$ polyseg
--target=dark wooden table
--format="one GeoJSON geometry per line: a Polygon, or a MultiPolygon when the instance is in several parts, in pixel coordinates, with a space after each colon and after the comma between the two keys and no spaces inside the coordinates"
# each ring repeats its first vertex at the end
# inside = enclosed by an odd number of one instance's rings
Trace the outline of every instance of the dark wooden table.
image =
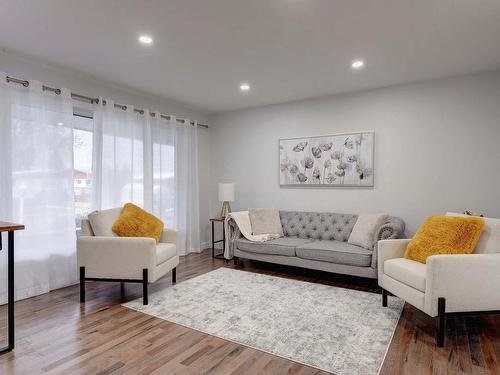
{"type": "Polygon", "coordinates": [[[225,227],[224,225],[225,217],[217,217],[213,218],[210,218],[209,221],[211,222],[212,230],[212,258],[220,259],[224,259],[225,241],[225,227]],[[215,229],[214,227],[216,222],[218,222],[222,223],[222,238],[223,239],[215,241],[215,229]],[[218,254],[215,254],[215,244],[222,242],[223,244],[223,249],[222,253],[218,254]]]}
{"type": "Polygon", "coordinates": [[[2,232],[8,232],[8,271],[8,305],[7,309],[8,317],[8,346],[0,349],[0,354],[12,351],[15,345],[14,326],[15,322],[14,321],[14,232],[18,230],[23,230],[25,225],[0,221],[0,250],[2,250],[2,232]]]}

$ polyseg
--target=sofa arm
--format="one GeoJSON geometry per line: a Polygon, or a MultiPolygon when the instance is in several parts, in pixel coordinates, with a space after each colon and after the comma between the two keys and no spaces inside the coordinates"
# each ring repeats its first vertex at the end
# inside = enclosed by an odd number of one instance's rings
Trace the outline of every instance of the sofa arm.
{"type": "Polygon", "coordinates": [[[431,316],[437,316],[437,301],[440,296],[446,298],[446,312],[456,312],[500,310],[500,294],[499,290],[500,280],[500,253],[493,254],[471,254],[449,255],[436,255],[427,257],[425,304],[425,312],[431,316]]]}
{"type": "Polygon", "coordinates": [[[390,240],[381,240],[378,244],[377,251],[373,253],[373,257],[378,258],[378,278],[380,279],[384,272],[384,262],[389,259],[400,258],[404,257],[404,254],[407,246],[411,239],[392,239],[390,240]]]}
{"type": "Polygon", "coordinates": [[[390,217],[389,220],[380,227],[375,231],[374,243],[376,247],[377,242],[381,240],[392,239],[398,239],[404,237],[405,223],[401,218],[395,217],[390,217]]]}
{"type": "Polygon", "coordinates": [[[176,244],[177,242],[177,231],[175,230],[166,228],[166,229],[163,230],[160,240],[161,243],[171,243],[176,244]]]}
{"type": "Polygon", "coordinates": [[[156,265],[156,243],[154,239],[141,237],[110,237],[88,236],[81,236],[77,241],[77,259],[78,267],[85,267],[86,277],[121,279],[134,279],[138,280],[142,279],[142,270],[147,267],[149,278],[153,277],[153,272],[156,265]]]}

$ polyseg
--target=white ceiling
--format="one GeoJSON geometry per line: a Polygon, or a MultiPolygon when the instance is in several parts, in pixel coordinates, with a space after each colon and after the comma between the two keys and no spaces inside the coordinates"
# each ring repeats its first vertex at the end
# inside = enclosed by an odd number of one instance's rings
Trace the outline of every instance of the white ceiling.
{"type": "Polygon", "coordinates": [[[111,82],[179,101],[197,109],[218,112],[402,83],[500,68],[500,0],[168,0],[44,0],[0,0],[0,48],[93,75],[111,82]],[[154,39],[154,46],[146,47],[137,43],[139,33],[150,33],[154,39]],[[350,69],[350,62],[356,58],[363,58],[367,64],[363,70],[355,72],[350,69]],[[244,81],[252,84],[251,92],[244,94],[239,91],[239,84],[244,81]]]}

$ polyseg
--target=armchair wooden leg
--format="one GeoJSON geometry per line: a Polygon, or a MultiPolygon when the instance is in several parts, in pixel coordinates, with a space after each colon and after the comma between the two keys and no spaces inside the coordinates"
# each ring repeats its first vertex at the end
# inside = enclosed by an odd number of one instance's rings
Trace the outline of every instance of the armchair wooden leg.
{"type": "Polygon", "coordinates": [[[85,302],[85,267],[81,266],[80,269],[80,302],[83,303],[85,302]]]}
{"type": "Polygon", "coordinates": [[[436,344],[439,348],[444,346],[445,327],[446,323],[445,308],[446,301],[445,303],[445,298],[439,296],[438,301],[438,315],[436,319],[437,327],[436,344]]]}
{"type": "Polygon", "coordinates": [[[234,264],[236,266],[237,266],[239,262],[239,258],[235,256],[233,256],[234,264]]]}
{"type": "Polygon", "coordinates": [[[172,271],[172,283],[176,283],[176,268],[173,268],[172,271]]]}
{"type": "Polygon", "coordinates": [[[384,289],[382,289],[382,305],[383,307],[387,307],[388,296],[388,292],[384,289]]]}
{"type": "Polygon", "coordinates": [[[142,283],[143,287],[143,305],[148,305],[148,269],[143,269],[143,279],[142,283]]]}

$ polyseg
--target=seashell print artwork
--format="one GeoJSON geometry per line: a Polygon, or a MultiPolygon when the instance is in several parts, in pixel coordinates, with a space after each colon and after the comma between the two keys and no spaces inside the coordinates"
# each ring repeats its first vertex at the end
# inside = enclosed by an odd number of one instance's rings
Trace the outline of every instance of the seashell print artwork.
{"type": "Polygon", "coordinates": [[[369,187],[374,186],[374,175],[373,171],[374,159],[374,132],[365,132],[303,138],[283,139],[279,140],[280,164],[280,186],[339,186],[354,187],[361,186],[369,187]]]}

